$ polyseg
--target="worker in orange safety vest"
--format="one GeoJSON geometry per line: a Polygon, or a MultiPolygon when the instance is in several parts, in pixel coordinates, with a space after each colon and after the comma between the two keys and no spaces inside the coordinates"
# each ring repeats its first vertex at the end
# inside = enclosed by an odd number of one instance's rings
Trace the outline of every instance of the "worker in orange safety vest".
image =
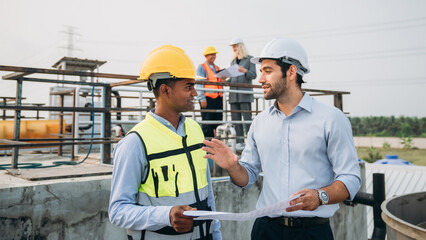
{"type": "MultiPolygon", "coordinates": [[[[219,92],[205,91],[205,89],[223,89],[223,86],[211,85],[197,85],[196,87],[198,94],[198,99],[200,103],[201,110],[208,109],[214,109],[223,110],[223,93],[219,92]]],[[[221,69],[214,64],[216,57],[217,51],[213,46],[209,46],[204,50],[204,54],[206,61],[199,65],[197,69],[197,75],[204,78],[205,81],[214,82],[225,82],[225,80],[216,77],[216,73],[221,69]]],[[[222,112],[201,112],[202,120],[205,121],[222,121],[222,112]]],[[[215,137],[215,129],[220,124],[202,124],[202,129],[205,137],[215,137]]]]}

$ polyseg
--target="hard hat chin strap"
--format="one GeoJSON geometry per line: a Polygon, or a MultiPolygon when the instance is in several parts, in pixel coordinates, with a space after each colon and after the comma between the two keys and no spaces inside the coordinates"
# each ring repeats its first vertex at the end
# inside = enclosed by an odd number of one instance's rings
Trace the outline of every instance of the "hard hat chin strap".
{"type": "Polygon", "coordinates": [[[283,62],[291,65],[295,65],[297,69],[297,73],[303,76],[307,69],[302,66],[298,60],[290,58],[286,56],[282,57],[277,59],[283,62]]]}
{"type": "Polygon", "coordinates": [[[151,91],[153,90],[153,84],[152,80],[148,79],[147,86],[148,90],[151,91]]]}
{"type": "Polygon", "coordinates": [[[148,90],[152,91],[152,90],[156,88],[157,84],[158,81],[166,79],[175,79],[177,78],[171,75],[167,72],[162,72],[164,73],[155,73],[151,74],[148,80],[147,84],[148,90]]]}

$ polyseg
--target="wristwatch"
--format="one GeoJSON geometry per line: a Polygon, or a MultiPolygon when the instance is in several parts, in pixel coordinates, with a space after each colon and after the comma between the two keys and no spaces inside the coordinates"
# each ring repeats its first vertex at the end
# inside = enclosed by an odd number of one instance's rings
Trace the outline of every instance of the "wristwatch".
{"type": "Polygon", "coordinates": [[[328,203],[329,199],[329,198],[328,194],[324,191],[320,189],[316,189],[318,193],[318,197],[320,202],[320,205],[326,205],[328,203]]]}

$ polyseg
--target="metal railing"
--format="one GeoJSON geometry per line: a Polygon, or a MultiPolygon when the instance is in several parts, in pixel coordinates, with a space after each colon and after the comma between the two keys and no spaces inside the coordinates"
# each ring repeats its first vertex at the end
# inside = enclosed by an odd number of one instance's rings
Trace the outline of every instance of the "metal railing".
{"type": "MultiPolygon", "coordinates": [[[[30,146],[20,139],[21,111],[48,111],[59,112],[60,118],[69,112],[73,114],[92,113],[97,113],[102,115],[101,119],[100,135],[99,142],[90,141],[92,142],[76,140],[82,135],[76,134],[76,125],[78,121],[73,122],[72,138],[62,136],[62,132],[57,133],[60,135],[56,140],[45,144],[39,143],[30,143],[30,145],[37,146],[60,146],[64,145],[97,144],[101,144],[101,163],[111,164],[111,144],[118,141],[111,136],[112,124],[136,123],[136,120],[112,120],[112,113],[120,114],[124,112],[139,112],[139,121],[151,107],[142,108],[142,92],[147,91],[144,84],[142,91],[140,89],[139,106],[135,108],[113,108],[111,104],[113,88],[118,89],[118,87],[141,83],[136,75],[113,74],[51,69],[34,68],[0,65],[0,71],[14,72],[13,73],[3,76],[3,80],[12,80],[16,81],[16,88],[15,105],[0,104],[0,109],[4,111],[11,110],[15,111],[14,122],[14,131],[13,139],[4,139],[4,141],[10,141],[6,144],[0,144],[0,149],[13,148],[12,153],[11,168],[15,170],[18,166],[19,147],[30,146]],[[22,86],[24,82],[35,82],[57,84],[66,84],[79,86],[76,91],[78,93],[72,93],[74,97],[79,96],[78,92],[82,89],[94,88],[101,89],[102,102],[100,107],[79,107],[77,103],[71,107],[59,106],[23,106],[22,86]],[[90,77],[93,81],[87,82],[68,80],[58,80],[34,77],[27,77],[32,74],[44,74],[68,76],[83,76],[90,77]],[[119,80],[113,83],[95,82],[93,78],[105,78],[119,80]]],[[[334,105],[343,110],[342,94],[350,94],[348,92],[310,89],[302,89],[303,91],[312,92],[311,96],[328,95],[334,95],[334,105]]],[[[224,123],[241,124],[246,124],[252,121],[230,121],[227,114],[233,112],[227,108],[226,99],[223,110],[224,114],[224,119],[218,122],[214,121],[198,121],[202,124],[220,124],[224,123]]],[[[224,83],[216,83],[201,81],[196,81],[196,84],[220,85],[226,87],[238,87],[260,89],[260,85],[224,83]]],[[[255,95],[263,95],[263,93],[256,91],[249,91],[224,89],[215,91],[223,91],[225,96],[231,92],[238,93],[249,93],[255,95]]],[[[263,109],[266,105],[264,98],[256,97],[255,110],[251,114],[257,114],[261,109],[258,102],[261,98],[263,109]]],[[[201,109],[193,112],[193,117],[196,118],[196,112],[210,111],[201,109]]],[[[82,121],[81,124],[88,123],[82,121]]],[[[209,91],[207,88],[203,91],[209,91]]],[[[6,98],[3,102],[7,102],[6,98]]]]}

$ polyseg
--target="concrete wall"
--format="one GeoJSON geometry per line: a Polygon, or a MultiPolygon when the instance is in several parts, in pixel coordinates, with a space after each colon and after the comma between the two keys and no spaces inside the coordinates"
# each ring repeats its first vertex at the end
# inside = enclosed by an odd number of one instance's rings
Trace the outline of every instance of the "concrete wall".
{"type": "MultiPolygon", "coordinates": [[[[257,182],[251,188],[243,190],[230,183],[228,179],[219,181],[213,181],[213,188],[215,195],[216,210],[223,212],[232,212],[236,213],[243,212],[247,212],[255,210],[258,196],[259,196],[262,184],[262,178],[259,178],[257,182]]],[[[250,239],[251,230],[254,222],[254,221],[221,221],[221,232],[224,240],[231,239],[237,240],[240,239],[250,239]]]]}
{"type": "Polygon", "coordinates": [[[110,189],[110,178],[100,177],[98,178],[90,178],[85,181],[81,179],[74,181],[7,188],[0,188],[0,239],[75,239],[124,239],[125,235],[124,231],[109,223],[107,211],[110,189]]]}
{"type": "MultiPolygon", "coordinates": [[[[403,144],[400,143],[402,142],[401,138],[395,137],[354,137],[354,142],[356,147],[368,147],[372,146],[378,148],[382,148],[384,143],[386,142],[390,144],[391,148],[403,148],[403,144]]],[[[426,149],[426,138],[412,138],[412,146],[421,149],[426,149]]]]}
{"type": "MultiPolygon", "coordinates": [[[[367,207],[370,208],[369,206],[357,204],[354,206],[348,206],[342,203],[339,204],[340,208],[339,209],[330,220],[330,223],[335,239],[349,239],[353,240],[362,239],[368,239],[367,224],[367,207]]],[[[361,176],[362,180],[362,184],[359,192],[366,192],[366,174],[365,163],[360,163],[361,176]]]]}
{"type": "MultiPolygon", "coordinates": [[[[107,211],[110,187],[110,176],[95,177],[66,180],[62,182],[42,182],[10,187],[0,187],[0,239],[109,239],[113,240],[120,239],[126,239],[125,230],[115,227],[109,222],[107,211]]],[[[228,180],[215,180],[213,184],[215,193],[217,210],[229,212],[247,212],[255,209],[256,202],[261,189],[262,178],[259,178],[257,183],[248,190],[242,190],[230,184],[228,180]]],[[[332,219],[331,224],[336,239],[367,239],[366,228],[366,218],[365,207],[360,206],[352,207],[341,204],[341,208],[332,219]]],[[[229,221],[221,221],[223,239],[250,239],[251,229],[254,221],[239,222],[229,221]]]]}

